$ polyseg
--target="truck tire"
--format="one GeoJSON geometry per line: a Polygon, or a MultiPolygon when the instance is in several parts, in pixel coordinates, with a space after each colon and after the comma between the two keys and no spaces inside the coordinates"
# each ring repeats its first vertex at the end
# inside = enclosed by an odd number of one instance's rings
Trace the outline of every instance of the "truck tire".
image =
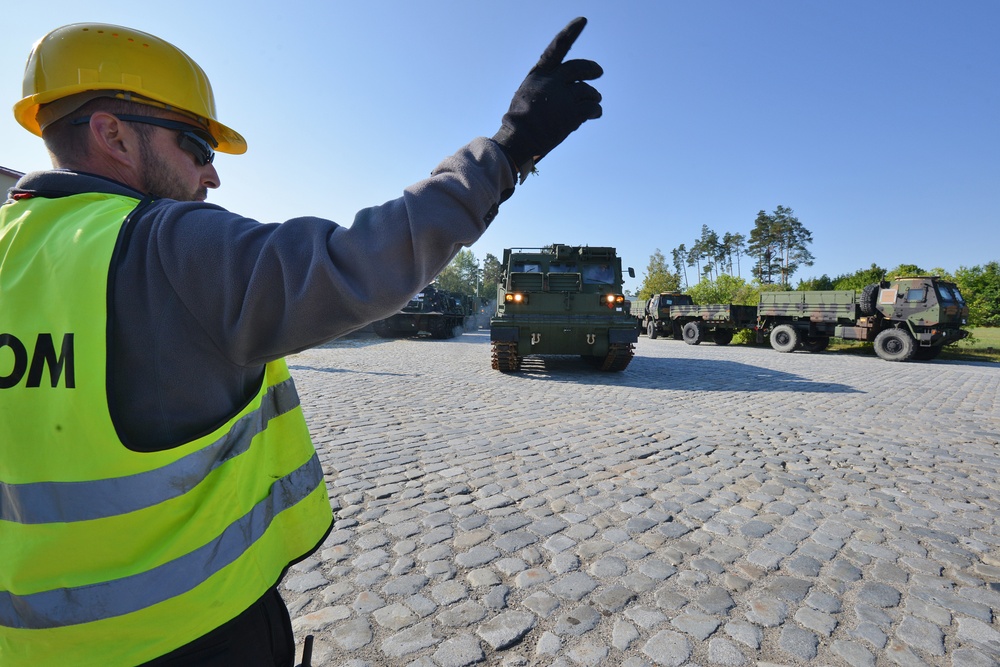
{"type": "Polygon", "coordinates": [[[688,322],[683,326],[682,333],[684,342],[690,345],[698,345],[704,339],[704,332],[700,322],[688,322]]]}
{"type": "Polygon", "coordinates": [[[770,343],[772,348],[776,351],[785,353],[794,351],[798,345],[800,337],[798,332],[793,326],[786,324],[782,324],[773,328],[770,334],[770,343]]]}
{"type": "Polygon", "coordinates": [[[650,320],[647,327],[647,334],[650,339],[656,339],[658,336],[658,332],[656,327],[656,323],[654,320],[650,320]]]}
{"type": "Polygon", "coordinates": [[[916,349],[916,343],[912,337],[906,330],[897,328],[890,328],[879,333],[874,340],[874,348],[877,356],[886,361],[908,361],[914,356],[916,349]]]}
{"type": "Polygon", "coordinates": [[[807,352],[813,353],[825,350],[829,344],[829,337],[825,336],[808,336],[803,339],[800,344],[801,349],[807,352]]]}
{"type": "Polygon", "coordinates": [[[876,283],[865,286],[862,290],[859,299],[859,305],[861,314],[867,316],[874,315],[877,311],[877,299],[879,292],[880,285],[876,283]]]}
{"type": "Polygon", "coordinates": [[[732,329],[720,329],[716,328],[712,333],[713,342],[717,345],[722,346],[728,345],[732,340],[734,335],[732,329]]]}

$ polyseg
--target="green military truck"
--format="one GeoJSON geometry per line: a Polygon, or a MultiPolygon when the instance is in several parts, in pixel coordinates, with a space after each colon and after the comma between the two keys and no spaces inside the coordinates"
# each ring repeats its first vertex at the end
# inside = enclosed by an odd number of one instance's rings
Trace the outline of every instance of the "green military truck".
{"type": "Polygon", "coordinates": [[[769,335],[771,347],[780,352],[799,350],[817,352],[826,348],[831,337],[872,342],[877,355],[887,361],[927,360],[935,358],[946,344],[955,343],[970,334],[960,327],[967,324],[968,308],[956,285],[931,276],[908,276],[866,286],[863,290],[763,292],[758,309],[758,341],[769,335]]]}
{"type": "Polygon", "coordinates": [[[727,345],[731,342],[735,332],[741,329],[754,329],[757,323],[757,307],[751,306],[724,304],[675,306],[670,309],[670,319],[674,330],[681,332],[681,336],[685,343],[695,345],[710,339],[717,345],[727,345]]]}
{"type": "MultiPolygon", "coordinates": [[[[492,368],[504,372],[518,371],[525,355],[582,355],[604,371],[623,371],[632,359],[638,332],[622,291],[623,282],[621,261],[613,247],[581,247],[556,244],[543,248],[512,248],[504,250],[502,279],[498,287],[496,311],[491,321],[492,368]]],[[[634,269],[628,268],[628,274],[634,278],[634,269]]]]}
{"type": "Polygon", "coordinates": [[[630,308],[630,312],[637,322],[637,328],[640,333],[645,333],[649,338],[654,339],[661,335],[680,339],[681,335],[680,329],[675,329],[671,320],[671,312],[673,307],[680,305],[689,305],[693,303],[692,298],[688,295],[677,292],[664,292],[652,295],[648,300],[632,302],[630,308]]]}
{"type": "Polygon", "coordinates": [[[476,312],[475,297],[440,289],[432,283],[417,294],[397,313],[387,318],[376,321],[372,324],[373,331],[380,337],[389,338],[427,334],[434,338],[443,339],[455,337],[471,326],[475,321],[476,312]]]}

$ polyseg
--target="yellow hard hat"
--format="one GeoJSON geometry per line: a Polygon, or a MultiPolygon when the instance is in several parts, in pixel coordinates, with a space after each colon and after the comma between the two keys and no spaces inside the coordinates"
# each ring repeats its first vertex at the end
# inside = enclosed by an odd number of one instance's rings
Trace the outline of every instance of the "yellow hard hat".
{"type": "Polygon", "coordinates": [[[12,108],[17,122],[34,134],[42,136],[38,115],[41,106],[74,96],[84,100],[60,115],[68,114],[88,99],[103,95],[126,99],[188,114],[202,121],[219,144],[216,151],[234,154],[243,154],[247,147],[243,136],[216,120],[215,100],[210,82],[201,67],[182,51],[164,40],[137,30],[108,24],[78,23],[57,28],[36,42],[28,59],[23,82],[23,98],[12,108]]]}

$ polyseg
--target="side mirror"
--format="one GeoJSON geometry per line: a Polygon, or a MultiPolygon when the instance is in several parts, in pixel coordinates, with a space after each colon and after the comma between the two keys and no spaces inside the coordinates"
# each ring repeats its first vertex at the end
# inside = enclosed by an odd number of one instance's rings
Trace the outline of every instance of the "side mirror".
{"type": "Polygon", "coordinates": [[[635,272],[633,267],[628,267],[628,273],[631,278],[635,278],[635,272]]]}

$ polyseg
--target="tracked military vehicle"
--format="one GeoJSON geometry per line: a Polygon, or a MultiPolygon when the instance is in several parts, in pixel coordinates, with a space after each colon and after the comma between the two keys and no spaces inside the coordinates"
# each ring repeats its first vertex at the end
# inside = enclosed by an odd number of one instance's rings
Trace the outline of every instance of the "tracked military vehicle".
{"type": "Polygon", "coordinates": [[[377,336],[388,338],[426,334],[439,339],[451,338],[463,332],[468,324],[475,318],[475,299],[471,296],[439,289],[432,283],[417,294],[397,313],[387,318],[374,322],[372,327],[377,336]]]}
{"type": "MultiPolygon", "coordinates": [[[[613,247],[579,247],[558,244],[544,248],[505,248],[503,259],[503,276],[499,285],[496,311],[491,321],[492,367],[502,372],[519,371],[523,357],[530,355],[582,355],[604,371],[623,371],[632,359],[638,335],[635,320],[629,313],[629,305],[622,293],[623,280],[621,262],[613,247]]],[[[631,267],[628,275],[635,277],[631,267]]]]}
{"type": "Polygon", "coordinates": [[[956,285],[936,277],[915,276],[903,277],[866,286],[863,290],[825,291],[763,292],[758,309],[758,337],[769,336],[771,347],[780,352],[799,350],[816,352],[826,348],[831,337],[872,342],[877,355],[887,361],[928,360],[937,357],[944,345],[956,342],[970,334],[960,327],[967,324],[968,308],[956,285]]]}

